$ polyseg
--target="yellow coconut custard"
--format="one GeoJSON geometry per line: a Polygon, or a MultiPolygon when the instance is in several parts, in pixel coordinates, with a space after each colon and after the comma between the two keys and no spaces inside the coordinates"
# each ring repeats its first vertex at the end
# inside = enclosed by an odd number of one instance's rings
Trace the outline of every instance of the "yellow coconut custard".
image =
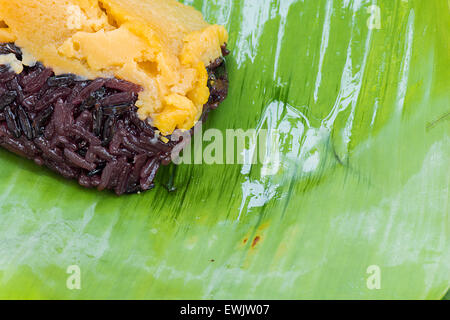
{"type": "MultiPolygon", "coordinates": [[[[13,42],[22,49],[28,60],[40,61],[45,66],[53,69],[56,74],[71,73],[87,79],[114,77],[140,85],[144,89],[140,93],[137,103],[139,119],[148,121],[164,135],[169,135],[176,129],[191,129],[198,120],[209,97],[207,66],[222,55],[221,47],[228,41],[227,30],[221,26],[208,24],[199,12],[174,0],[0,0],[0,43],[13,42]]],[[[21,68],[14,61],[10,61],[19,73],[21,68]]],[[[14,57],[8,56],[0,63],[5,64],[14,57]]]]}

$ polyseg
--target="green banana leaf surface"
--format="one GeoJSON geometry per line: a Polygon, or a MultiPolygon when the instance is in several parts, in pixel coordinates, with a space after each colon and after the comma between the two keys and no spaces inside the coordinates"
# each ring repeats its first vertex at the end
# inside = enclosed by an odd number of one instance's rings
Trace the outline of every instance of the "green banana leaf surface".
{"type": "MultiPolygon", "coordinates": [[[[184,0],[203,12],[208,22],[226,25],[230,35],[227,63],[230,80],[230,95],[217,111],[211,112],[206,128],[229,129],[272,129],[278,132],[276,145],[281,154],[279,171],[267,176],[262,165],[185,165],[164,167],[158,175],[155,190],[141,194],[117,197],[111,193],[85,189],[4,150],[0,152],[0,298],[7,299],[408,299],[442,299],[448,291],[450,282],[449,210],[450,158],[450,1],[439,0],[184,0]],[[73,290],[67,284],[71,266],[78,266],[81,273],[81,288],[73,290]]],[[[251,140],[246,147],[252,149],[251,140]]]]}

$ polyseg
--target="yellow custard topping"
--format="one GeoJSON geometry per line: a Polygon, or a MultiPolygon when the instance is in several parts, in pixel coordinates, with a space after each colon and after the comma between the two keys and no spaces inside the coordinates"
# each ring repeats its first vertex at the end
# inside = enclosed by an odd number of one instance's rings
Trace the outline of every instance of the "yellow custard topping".
{"type": "Polygon", "coordinates": [[[140,118],[148,120],[165,135],[171,134],[175,129],[191,129],[199,118],[204,104],[208,101],[209,95],[206,66],[222,55],[220,47],[228,41],[227,30],[221,26],[207,24],[199,12],[174,0],[0,0],[0,42],[14,42],[35,59],[52,68],[57,74],[72,73],[90,79],[101,77],[117,77],[140,85],[145,89],[140,93],[137,105],[140,118]]]}

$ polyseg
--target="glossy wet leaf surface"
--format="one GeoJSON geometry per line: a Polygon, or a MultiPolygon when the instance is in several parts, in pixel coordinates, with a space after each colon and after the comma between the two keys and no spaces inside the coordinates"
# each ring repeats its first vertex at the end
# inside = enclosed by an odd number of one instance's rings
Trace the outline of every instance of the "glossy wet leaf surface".
{"type": "Polygon", "coordinates": [[[239,298],[395,298],[442,298],[448,290],[450,281],[449,219],[450,97],[449,45],[450,15],[448,1],[278,0],[195,0],[186,2],[202,10],[209,21],[225,24],[230,31],[230,47],[232,54],[227,61],[231,84],[230,98],[209,118],[207,127],[221,129],[278,129],[282,166],[276,175],[264,175],[262,166],[222,165],[185,165],[165,168],[159,175],[156,189],[148,193],[118,198],[112,194],[83,189],[5,151],[0,154],[0,298],[154,298],[158,299],[239,298]],[[82,274],[82,290],[68,291],[66,268],[78,264],[82,274]],[[370,290],[367,284],[371,265],[381,272],[380,290],[370,290]]]}

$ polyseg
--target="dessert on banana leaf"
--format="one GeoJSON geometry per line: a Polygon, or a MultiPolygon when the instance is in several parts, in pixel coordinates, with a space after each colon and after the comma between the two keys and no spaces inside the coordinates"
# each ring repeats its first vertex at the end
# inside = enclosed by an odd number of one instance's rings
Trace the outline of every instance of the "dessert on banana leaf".
{"type": "Polygon", "coordinates": [[[224,58],[228,53],[226,46],[228,35],[224,27],[206,23],[199,12],[174,0],[22,0],[12,1],[0,0],[0,145],[10,151],[33,160],[38,164],[46,166],[67,178],[76,179],[84,187],[113,190],[118,194],[131,193],[151,189],[158,167],[171,162],[171,153],[178,142],[169,138],[176,129],[191,130],[198,121],[202,120],[226,98],[228,87],[224,58]]]}

